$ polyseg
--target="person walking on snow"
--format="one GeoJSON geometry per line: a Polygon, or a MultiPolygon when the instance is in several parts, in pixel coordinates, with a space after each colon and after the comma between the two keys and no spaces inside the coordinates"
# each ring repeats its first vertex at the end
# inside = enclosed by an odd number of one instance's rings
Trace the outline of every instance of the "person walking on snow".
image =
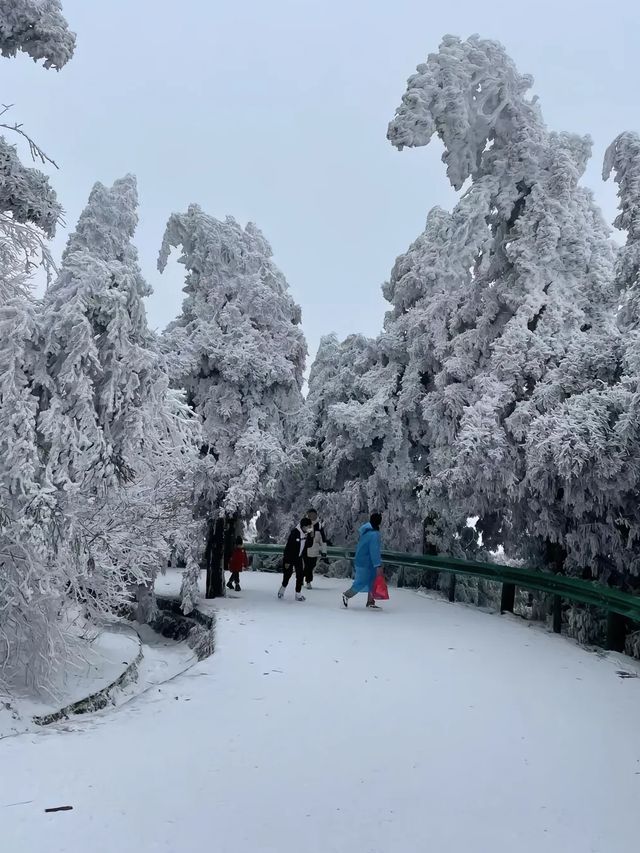
{"type": "Polygon", "coordinates": [[[312,532],[307,538],[306,546],[303,554],[304,570],[304,577],[307,590],[312,589],[314,571],[320,556],[325,556],[328,542],[324,528],[315,509],[309,509],[306,516],[311,520],[312,528],[312,532]]]}
{"type": "Polygon", "coordinates": [[[382,515],[378,512],[373,512],[370,517],[370,521],[361,526],[359,532],[359,538],[354,559],[355,575],[354,581],[350,589],[345,592],[342,597],[344,606],[348,608],[349,600],[359,592],[368,592],[367,607],[379,609],[373,597],[373,587],[377,575],[382,574],[381,544],[380,527],[382,520],[382,515]]]}
{"type": "Polygon", "coordinates": [[[245,569],[249,567],[249,559],[246,551],[243,547],[243,542],[242,537],[237,537],[235,541],[235,546],[228,561],[228,567],[231,574],[227,586],[230,590],[235,587],[235,591],[241,591],[239,574],[245,569]]]}
{"type": "Polygon", "coordinates": [[[282,599],[292,575],[295,571],[296,578],[295,597],[296,601],[306,601],[302,591],[304,579],[304,570],[303,555],[307,542],[307,538],[312,531],[313,527],[310,519],[305,516],[301,520],[299,525],[290,532],[284,551],[283,560],[283,575],[282,584],[278,592],[278,598],[282,599]]]}

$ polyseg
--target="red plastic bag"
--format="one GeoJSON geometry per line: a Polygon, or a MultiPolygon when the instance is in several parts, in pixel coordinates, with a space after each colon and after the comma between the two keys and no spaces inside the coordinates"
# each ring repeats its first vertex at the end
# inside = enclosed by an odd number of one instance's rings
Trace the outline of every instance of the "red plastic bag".
{"type": "Polygon", "coordinates": [[[387,584],[384,576],[381,574],[376,576],[372,591],[374,600],[389,600],[389,594],[387,584]]]}

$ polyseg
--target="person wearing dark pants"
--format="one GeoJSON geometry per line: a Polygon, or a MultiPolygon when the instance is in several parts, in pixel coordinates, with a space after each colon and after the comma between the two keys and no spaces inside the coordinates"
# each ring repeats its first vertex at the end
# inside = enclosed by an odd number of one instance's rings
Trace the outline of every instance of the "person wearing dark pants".
{"type": "Polygon", "coordinates": [[[296,577],[296,592],[295,597],[297,601],[306,601],[302,591],[304,579],[304,566],[303,555],[307,542],[307,538],[312,530],[311,520],[304,516],[301,520],[299,525],[290,532],[284,551],[283,560],[283,577],[281,586],[278,592],[278,598],[283,599],[288,584],[295,571],[296,577]]]}
{"type": "MultiPolygon", "coordinates": [[[[301,594],[304,581],[304,564],[300,560],[300,565],[296,564],[295,569],[295,576],[296,580],[295,585],[296,598],[298,598],[298,594],[301,594]]],[[[281,589],[282,597],[294,572],[294,567],[290,565],[283,567],[283,576],[281,589]]],[[[299,600],[304,600],[304,596],[300,596],[299,600]]]]}
{"type": "Polygon", "coordinates": [[[325,556],[328,542],[323,524],[318,517],[318,512],[314,509],[309,509],[307,514],[312,526],[312,531],[307,537],[307,541],[305,549],[303,553],[304,569],[304,578],[307,589],[312,589],[314,571],[320,555],[325,556]]]}
{"type": "Polygon", "coordinates": [[[316,556],[310,556],[306,551],[303,557],[303,565],[304,571],[303,573],[304,579],[307,589],[312,589],[312,584],[314,576],[314,572],[318,559],[316,556]]]}

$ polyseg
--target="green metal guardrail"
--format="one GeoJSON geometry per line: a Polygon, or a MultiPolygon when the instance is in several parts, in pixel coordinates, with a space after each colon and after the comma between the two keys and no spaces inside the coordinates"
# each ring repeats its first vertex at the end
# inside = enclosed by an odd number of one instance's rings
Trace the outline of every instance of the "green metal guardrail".
{"type": "MultiPolygon", "coordinates": [[[[450,573],[449,601],[455,601],[455,575],[465,575],[502,583],[501,612],[513,612],[516,588],[547,593],[554,595],[554,609],[553,630],[560,634],[561,612],[562,599],[601,608],[608,613],[607,648],[623,652],[628,627],[627,620],[640,623],[640,595],[634,595],[587,580],[525,568],[440,556],[417,555],[385,550],[382,554],[383,563],[387,566],[444,572],[450,573]]],[[[282,555],[284,548],[278,545],[258,544],[246,544],[246,550],[250,553],[265,555],[282,555]]],[[[327,557],[353,559],[354,549],[330,547],[327,553],[327,557]]]]}

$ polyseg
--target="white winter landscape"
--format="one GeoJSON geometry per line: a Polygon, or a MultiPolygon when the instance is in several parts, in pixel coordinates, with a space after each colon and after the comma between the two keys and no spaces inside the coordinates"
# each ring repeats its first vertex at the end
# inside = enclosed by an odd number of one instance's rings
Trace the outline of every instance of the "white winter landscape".
{"type": "Polygon", "coordinates": [[[89,837],[94,853],[215,849],[221,853],[292,850],[387,853],[390,849],[538,853],[542,850],[632,853],[637,849],[637,806],[640,795],[640,678],[620,678],[618,670],[640,675],[640,666],[623,656],[594,653],[521,621],[398,590],[381,613],[354,604],[347,612],[338,601],[345,583],[320,578],[304,604],[276,600],[277,575],[249,572],[241,594],[215,605],[218,618],[215,654],[184,673],[119,707],[0,742],[0,807],[3,850],[84,853],[89,837]],[[46,814],[46,807],[72,805],[74,811],[46,814]],[[594,808],[594,785],[602,791],[594,808]]]}
{"type": "Polygon", "coordinates": [[[620,0],[614,14],[600,3],[540,1],[524,11],[517,3],[318,0],[186,0],[178,6],[153,0],[0,0],[0,633],[0,853],[294,853],[414,853],[636,853],[640,848],[640,126],[636,115],[640,6],[620,0]]]}

